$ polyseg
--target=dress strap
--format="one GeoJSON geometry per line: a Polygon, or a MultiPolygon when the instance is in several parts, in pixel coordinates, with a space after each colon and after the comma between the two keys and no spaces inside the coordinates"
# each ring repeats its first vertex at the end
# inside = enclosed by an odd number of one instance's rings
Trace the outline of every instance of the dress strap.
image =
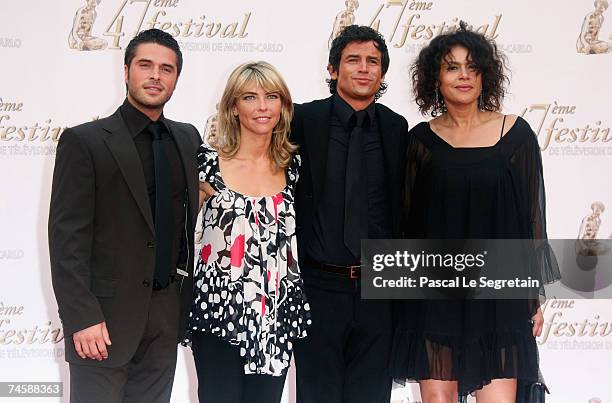
{"type": "Polygon", "coordinates": [[[500,140],[503,136],[505,123],[506,117],[508,115],[504,115],[503,118],[502,126],[500,134],[500,140]]]}

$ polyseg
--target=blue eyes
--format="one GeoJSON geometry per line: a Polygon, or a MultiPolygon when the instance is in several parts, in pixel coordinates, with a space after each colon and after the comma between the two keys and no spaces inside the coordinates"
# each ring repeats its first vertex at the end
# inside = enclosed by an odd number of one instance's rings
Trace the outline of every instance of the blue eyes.
{"type": "MultiPolygon", "coordinates": [[[[280,97],[278,94],[274,93],[269,93],[271,94],[266,94],[265,97],[267,99],[276,100],[274,99],[279,99],[280,97]]],[[[246,101],[251,101],[256,100],[257,97],[254,95],[245,95],[242,99],[246,101]]]]}

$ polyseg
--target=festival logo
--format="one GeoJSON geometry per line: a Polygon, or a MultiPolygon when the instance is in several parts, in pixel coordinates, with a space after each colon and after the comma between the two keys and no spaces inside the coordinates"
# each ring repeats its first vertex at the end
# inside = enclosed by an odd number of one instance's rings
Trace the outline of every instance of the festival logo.
{"type": "MultiPolygon", "coordinates": [[[[599,39],[600,31],[604,21],[603,13],[608,7],[608,0],[595,0],[594,4],[595,10],[588,13],[584,18],[579,36],[576,43],[576,48],[578,53],[587,55],[596,54],[602,54],[612,52],[612,43],[599,39]]],[[[612,40],[612,35],[608,38],[612,40]]]]}
{"type": "Polygon", "coordinates": [[[609,266],[611,260],[610,253],[612,249],[612,242],[609,240],[598,239],[598,234],[602,223],[601,216],[605,209],[604,203],[596,201],[591,204],[591,213],[584,217],[581,223],[578,238],[575,243],[575,265],[573,270],[563,270],[562,277],[562,283],[572,289],[589,293],[603,289],[612,284],[612,273],[609,266]]]}
{"type": "MultiPolygon", "coordinates": [[[[418,52],[423,45],[435,36],[457,30],[463,17],[453,17],[443,21],[429,19],[430,15],[435,7],[435,1],[395,0],[382,1],[376,9],[371,17],[354,16],[359,6],[358,0],[345,0],[345,9],[336,14],[331,34],[328,41],[328,48],[343,28],[352,24],[360,24],[370,26],[384,36],[390,47],[402,49],[409,53],[418,52]]],[[[472,24],[472,21],[467,21],[468,28],[480,33],[491,39],[496,39],[503,14],[499,13],[491,17],[490,22],[472,24]]],[[[531,44],[512,44],[498,43],[498,46],[508,53],[529,53],[533,50],[531,44]]]]}
{"type": "Polygon", "coordinates": [[[5,156],[41,156],[54,157],[56,149],[56,144],[65,127],[57,124],[50,118],[43,121],[38,121],[26,124],[19,122],[19,116],[27,107],[26,103],[19,100],[0,97],[0,157],[5,156]]]}
{"type": "MultiPolygon", "coordinates": [[[[248,11],[236,16],[232,16],[221,19],[204,14],[189,18],[179,15],[182,8],[181,0],[104,0],[85,0],[85,4],[78,7],[73,20],[73,25],[68,37],[69,48],[80,51],[111,49],[122,49],[132,37],[144,30],[155,28],[168,32],[180,42],[187,41],[186,50],[212,50],[210,49],[197,49],[198,39],[228,39],[241,40],[248,37],[252,13],[248,11]],[[101,35],[109,38],[105,39],[95,35],[94,28],[100,7],[116,7],[112,16],[108,21],[97,21],[105,28],[101,35]]],[[[256,51],[269,51],[269,44],[262,50],[254,42],[253,47],[256,51]]],[[[214,45],[221,45],[221,51],[235,51],[232,49],[226,49],[224,41],[214,45]]]]}
{"type": "Polygon", "coordinates": [[[599,229],[601,225],[601,220],[600,216],[605,210],[605,206],[601,201],[596,201],[591,204],[591,213],[584,217],[580,226],[579,234],[578,239],[583,240],[592,240],[596,239],[599,229]]]}
{"type": "Polygon", "coordinates": [[[106,48],[108,44],[106,40],[93,36],[92,31],[97,16],[96,7],[100,2],[100,0],[85,0],[85,4],[76,11],[73,22],[73,26],[68,37],[68,44],[71,49],[84,51],[97,50],[101,50],[106,48]]]}
{"type": "Polygon", "coordinates": [[[332,42],[340,33],[344,28],[350,25],[353,25],[355,21],[354,11],[360,6],[357,0],[346,0],[345,3],[346,9],[339,12],[336,16],[334,23],[333,28],[328,41],[328,49],[331,49],[332,42]]]}
{"type": "MultiPolygon", "coordinates": [[[[404,48],[408,51],[417,51],[418,47],[435,36],[457,30],[462,17],[454,17],[446,21],[429,21],[428,16],[435,7],[435,1],[391,0],[387,0],[377,8],[367,24],[385,36],[387,42],[395,48],[404,48]]],[[[491,22],[475,24],[471,21],[467,21],[468,28],[480,33],[490,39],[495,39],[499,36],[497,32],[502,19],[502,13],[492,16],[491,22]]]]}
{"type": "Polygon", "coordinates": [[[558,299],[549,298],[542,304],[541,308],[545,318],[541,336],[537,337],[537,343],[551,350],[602,350],[612,351],[612,322],[607,321],[603,315],[584,306],[590,301],[570,299],[558,299]],[[584,312],[588,312],[587,316],[582,316],[584,312]]]}
{"type": "Polygon", "coordinates": [[[578,121],[580,111],[576,105],[554,101],[549,103],[532,104],[525,108],[520,114],[530,125],[536,134],[542,151],[547,151],[548,155],[569,157],[574,156],[612,156],[612,134],[610,128],[602,118],[586,123],[578,121]]]}
{"type": "Polygon", "coordinates": [[[3,362],[7,359],[34,358],[58,358],[64,356],[64,349],[62,344],[59,344],[64,338],[63,330],[57,321],[49,320],[39,323],[33,322],[29,316],[26,307],[22,305],[6,303],[0,299],[0,358],[2,358],[3,362]]]}
{"type": "Polygon", "coordinates": [[[202,139],[205,145],[209,145],[214,138],[217,134],[218,126],[218,102],[215,107],[216,111],[207,118],[205,125],[204,131],[202,135],[202,139]]]}
{"type": "Polygon", "coordinates": [[[465,15],[450,17],[435,17],[436,1],[398,0],[391,0],[381,1],[371,16],[355,16],[355,12],[359,6],[358,0],[345,0],[345,9],[339,12],[336,16],[330,37],[328,41],[329,48],[333,40],[344,27],[351,24],[360,24],[370,26],[384,36],[390,48],[402,49],[407,53],[417,53],[432,38],[439,35],[453,32],[458,29],[462,20],[466,22],[467,28],[482,34],[489,39],[495,40],[499,49],[507,54],[525,54],[532,53],[534,48],[531,43],[521,43],[500,41],[498,32],[504,15],[500,12],[495,13],[486,21],[471,21],[465,15]]]}
{"type": "Polygon", "coordinates": [[[612,240],[600,236],[602,223],[602,216],[605,211],[605,204],[600,201],[593,201],[590,206],[590,212],[582,218],[576,239],[558,240],[552,240],[551,245],[555,250],[561,274],[561,284],[548,285],[547,292],[560,298],[568,297],[593,299],[598,298],[612,298],[612,240]]]}

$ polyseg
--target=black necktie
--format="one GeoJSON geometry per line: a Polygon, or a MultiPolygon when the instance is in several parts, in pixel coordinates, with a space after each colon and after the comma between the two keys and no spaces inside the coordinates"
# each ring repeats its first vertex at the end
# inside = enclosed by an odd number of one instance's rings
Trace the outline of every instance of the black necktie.
{"type": "Polygon", "coordinates": [[[155,181],[155,222],[156,244],[156,261],[154,278],[159,288],[165,288],[168,284],[171,270],[172,234],[173,213],[172,209],[171,190],[171,167],[168,158],[167,148],[171,140],[164,126],[160,121],[153,122],[148,126],[148,130],[152,135],[153,139],[152,143],[154,159],[155,181]]]}
{"type": "Polygon", "coordinates": [[[361,247],[360,240],[367,237],[367,209],[365,171],[364,166],[365,160],[363,142],[363,128],[368,125],[368,113],[364,110],[354,112],[351,122],[354,126],[350,134],[347,157],[345,185],[344,241],[346,246],[356,258],[360,258],[360,251],[361,247]]]}

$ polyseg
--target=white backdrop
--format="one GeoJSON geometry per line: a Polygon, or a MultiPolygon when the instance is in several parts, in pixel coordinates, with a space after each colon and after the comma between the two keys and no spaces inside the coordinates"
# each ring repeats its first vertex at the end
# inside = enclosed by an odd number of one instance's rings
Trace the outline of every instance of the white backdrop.
{"type": "MultiPolygon", "coordinates": [[[[203,134],[206,120],[213,114],[227,76],[237,64],[247,60],[268,60],[284,74],[296,103],[329,96],[325,85],[328,42],[337,15],[346,9],[345,0],[312,0],[308,1],[250,0],[203,1],[191,0],[101,0],[90,17],[91,27],[89,44],[105,44],[105,50],[72,50],[68,39],[77,11],[86,4],[86,0],[1,0],[0,5],[0,277],[0,381],[62,381],[68,391],[67,365],[63,362],[63,339],[50,282],[46,229],[51,181],[56,143],[63,128],[112,113],[124,98],[122,51],[135,32],[154,26],[176,35],[184,52],[184,68],[176,91],[164,113],[172,119],[194,123],[203,134]]],[[[612,206],[612,189],[609,184],[612,153],[611,113],[612,53],[584,55],[575,48],[585,16],[595,10],[591,0],[486,0],[456,1],[362,0],[353,13],[355,23],[375,26],[385,36],[390,47],[391,63],[386,79],[390,88],[381,101],[406,117],[412,127],[422,119],[412,101],[407,69],[423,43],[437,30],[455,26],[461,18],[496,40],[509,57],[512,74],[511,93],[505,104],[505,112],[524,115],[537,133],[543,151],[550,238],[576,238],[580,224],[595,200],[612,206]]],[[[550,402],[612,402],[610,362],[612,358],[612,301],[563,300],[547,303],[545,333],[539,340],[543,372],[552,392],[550,402]]],[[[196,380],[189,350],[181,348],[172,402],[195,402],[196,380]]],[[[603,11],[598,39],[612,44],[612,10],[603,11]]],[[[394,403],[419,401],[416,388],[394,390],[394,403]]],[[[609,238],[612,234],[612,213],[604,211],[598,237],[609,238]]],[[[289,381],[285,401],[291,401],[295,389],[289,381]]],[[[67,402],[65,398],[42,398],[36,401],[67,402]]]]}

